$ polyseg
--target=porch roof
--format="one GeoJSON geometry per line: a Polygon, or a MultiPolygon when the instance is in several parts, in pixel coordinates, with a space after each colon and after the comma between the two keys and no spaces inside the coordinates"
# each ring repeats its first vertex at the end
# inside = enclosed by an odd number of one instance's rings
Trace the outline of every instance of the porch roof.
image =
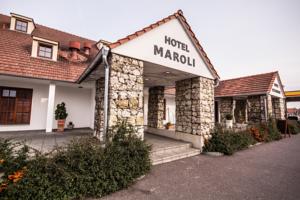
{"type": "Polygon", "coordinates": [[[219,85],[215,89],[215,97],[224,97],[237,96],[254,95],[265,94],[269,93],[271,89],[276,76],[278,76],[278,72],[276,71],[277,72],[273,72],[242,77],[231,79],[220,81],[219,85]]]}

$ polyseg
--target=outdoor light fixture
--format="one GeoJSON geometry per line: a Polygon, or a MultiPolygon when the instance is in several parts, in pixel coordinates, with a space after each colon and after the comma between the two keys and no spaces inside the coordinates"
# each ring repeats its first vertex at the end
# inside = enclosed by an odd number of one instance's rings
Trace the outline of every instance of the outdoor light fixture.
{"type": "Polygon", "coordinates": [[[145,78],[146,81],[150,80],[148,79],[150,78],[145,78]]]}
{"type": "Polygon", "coordinates": [[[164,72],[167,74],[170,74],[170,72],[168,71],[164,72]]]}

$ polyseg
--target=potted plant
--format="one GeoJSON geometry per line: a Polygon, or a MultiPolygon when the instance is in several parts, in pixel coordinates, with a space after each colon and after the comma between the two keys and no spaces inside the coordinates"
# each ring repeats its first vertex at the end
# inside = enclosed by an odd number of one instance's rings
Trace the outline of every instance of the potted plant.
{"type": "Polygon", "coordinates": [[[74,123],[71,121],[70,121],[67,126],[69,130],[70,129],[73,129],[74,127],[74,123]]]}
{"type": "Polygon", "coordinates": [[[62,132],[64,131],[65,123],[65,119],[67,118],[68,114],[66,111],[65,103],[63,101],[61,104],[57,104],[55,112],[55,118],[57,121],[57,130],[58,132],[62,132]]]}
{"type": "Polygon", "coordinates": [[[226,128],[232,128],[233,126],[233,115],[231,114],[226,114],[225,119],[226,117],[226,128]]]}
{"type": "Polygon", "coordinates": [[[172,123],[171,122],[167,122],[165,126],[165,127],[167,130],[171,128],[170,127],[172,126],[172,123]]]}

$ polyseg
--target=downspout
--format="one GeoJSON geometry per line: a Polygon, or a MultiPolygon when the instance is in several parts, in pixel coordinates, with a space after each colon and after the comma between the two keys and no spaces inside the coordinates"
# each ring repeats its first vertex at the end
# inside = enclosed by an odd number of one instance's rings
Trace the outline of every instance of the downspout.
{"type": "Polygon", "coordinates": [[[104,94],[104,120],[103,137],[103,142],[106,142],[107,137],[108,123],[108,98],[109,82],[109,78],[110,66],[108,62],[109,47],[108,47],[104,45],[101,49],[102,53],[102,57],[105,65],[105,77],[104,94]]]}

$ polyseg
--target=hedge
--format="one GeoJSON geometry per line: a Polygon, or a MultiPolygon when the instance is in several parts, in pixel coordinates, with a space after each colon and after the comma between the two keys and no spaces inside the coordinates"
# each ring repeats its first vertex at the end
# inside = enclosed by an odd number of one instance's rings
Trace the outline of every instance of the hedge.
{"type": "Polygon", "coordinates": [[[98,140],[94,138],[81,138],[73,141],[65,148],[58,148],[54,155],[48,156],[41,154],[37,154],[28,160],[28,149],[25,145],[18,153],[13,153],[13,144],[5,140],[0,140],[1,152],[0,157],[2,161],[0,170],[5,173],[0,183],[2,189],[0,191],[0,199],[20,199],[24,200],[35,199],[41,200],[52,199],[74,199],[90,197],[101,197],[131,185],[137,178],[149,172],[151,164],[150,157],[150,147],[136,136],[131,125],[122,122],[117,128],[110,141],[105,148],[101,147],[98,140]],[[15,179],[12,175],[17,172],[21,175],[15,179]],[[12,161],[17,164],[11,164],[12,161]]]}

